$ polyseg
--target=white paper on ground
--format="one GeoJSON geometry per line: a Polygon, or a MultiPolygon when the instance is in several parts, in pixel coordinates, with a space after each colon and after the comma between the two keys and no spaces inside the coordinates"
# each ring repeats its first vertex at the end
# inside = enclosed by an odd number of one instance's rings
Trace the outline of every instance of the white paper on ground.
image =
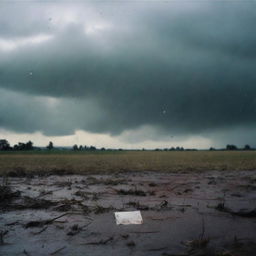
{"type": "Polygon", "coordinates": [[[123,224],[121,225],[138,224],[142,224],[143,222],[143,220],[140,211],[129,211],[125,212],[115,212],[115,214],[116,224],[118,225],[123,224]]]}

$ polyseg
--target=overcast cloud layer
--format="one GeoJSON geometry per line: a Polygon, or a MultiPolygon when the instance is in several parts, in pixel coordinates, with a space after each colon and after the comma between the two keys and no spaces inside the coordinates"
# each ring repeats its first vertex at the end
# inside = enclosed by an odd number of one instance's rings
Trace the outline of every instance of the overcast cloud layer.
{"type": "Polygon", "coordinates": [[[131,136],[127,136],[127,131],[140,131],[142,143],[143,139],[158,140],[167,136],[190,137],[202,136],[219,145],[219,141],[225,142],[250,143],[255,146],[256,108],[256,35],[255,31],[256,17],[256,6],[255,2],[229,1],[198,1],[142,2],[77,2],[73,3],[65,1],[45,2],[22,2],[0,3],[0,129],[22,133],[40,132],[50,136],[73,135],[77,130],[119,136],[128,141],[132,141],[131,136]],[[142,127],[151,127],[156,132],[152,133],[142,127]],[[246,139],[242,135],[246,131],[246,139]]]}

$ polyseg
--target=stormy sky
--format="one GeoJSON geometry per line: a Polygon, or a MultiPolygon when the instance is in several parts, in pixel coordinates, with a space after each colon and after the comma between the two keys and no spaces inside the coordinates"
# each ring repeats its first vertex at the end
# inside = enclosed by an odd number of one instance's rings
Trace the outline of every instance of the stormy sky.
{"type": "Polygon", "coordinates": [[[256,35],[255,31],[256,17],[256,1],[248,1],[182,0],[162,1],[151,0],[77,1],[39,1],[29,0],[7,1],[3,0],[0,4],[0,137],[5,137],[12,143],[31,139],[38,145],[44,145],[51,139],[59,145],[88,144],[108,147],[147,148],[178,146],[204,148],[212,146],[222,147],[229,143],[233,143],[242,146],[247,143],[256,147],[256,35]]]}

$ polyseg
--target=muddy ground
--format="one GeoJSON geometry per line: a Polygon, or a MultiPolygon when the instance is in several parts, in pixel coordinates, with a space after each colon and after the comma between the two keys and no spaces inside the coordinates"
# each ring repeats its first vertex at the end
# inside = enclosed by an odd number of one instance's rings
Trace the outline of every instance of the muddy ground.
{"type": "Polygon", "coordinates": [[[0,255],[43,255],[148,255],[161,255],[165,256],[184,255],[217,255],[221,256],[238,255],[256,256],[256,171],[211,171],[193,173],[189,172],[179,173],[144,172],[124,173],[109,175],[69,175],[61,176],[0,178],[0,255]],[[142,225],[117,226],[114,217],[114,211],[141,210],[143,221],[142,225]]]}

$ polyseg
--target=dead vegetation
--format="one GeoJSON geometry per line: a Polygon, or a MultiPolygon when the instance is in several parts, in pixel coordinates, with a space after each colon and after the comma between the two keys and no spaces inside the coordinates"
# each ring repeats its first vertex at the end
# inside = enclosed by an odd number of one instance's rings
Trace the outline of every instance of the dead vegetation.
{"type": "Polygon", "coordinates": [[[208,244],[210,241],[210,239],[205,237],[205,222],[203,217],[202,219],[202,229],[200,234],[198,238],[186,242],[184,243],[187,247],[189,256],[190,255],[208,255],[206,254],[205,254],[204,250],[208,245],[208,244]]]}
{"type": "Polygon", "coordinates": [[[68,214],[69,213],[65,213],[61,215],[51,219],[43,220],[34,221],[30,221],[25,224],[24,223],[24,228],[25,228],[28,229],[26,228],[42,227],[45,225],[47,225],[51,224],[56,220],[68,214]]]}
{"type": "Polygon", "coordinates": [[[112,236],[109,237],[104,239],[100,239],[99,241],[93,241],[82,244],[80,245],[105,245],[111,241],[115,240],[114,239],[114,237],[112,236]]]}
{"type": "Polygon", "coordinates": [[[13,192],[10,186],[6,185],[2,185],[1,187],[0,185],[0,205],[1,207],[7,205],[14,199],[18,198],[20,195],[21,194],[20,191],[17,191],[13,192]]]}
{"type": "Polygon", "coordinates": [[[64,246],[60,248],[49,254],[52,255],[50,256],[55,255],[60,252],[66,248],[66,246],[64,246]]]}
{"type": "Polygon", "coordinates": [[[69,203],[66,203],[62,204],[58,206],[56,206],[53,210],[61,212],[65,212],[73,210],[73,206],[69,203]]]}
{"type": "Polygon", "coordinates": [[[122,189],[118,189],[116,190],[117,194],[122,195],[128,195],[139,196],[143,196],[143,197],[147,195],[146,192],[145,192],[141,190],[135,189],[136,190],[131,189],[127,190],[122,189]]]}
{"type": "Polygon", "coordinates": [[[152,182],[151,181],[148,185],[151,187],[156,187],[158,185],[156,183],[152,182]]]}
{"type": "Polygon", "coordinates": [[[48,200],[35,198],[24,196],[20,201],[20,202],[13,205],[12,206],[13,208],[18,210],[29,209],[48,209],[53,206],[55,206],[59,203],[48,200]]]}
{"type": "Polygon", "coordinates": [[[53,202],[48,200],[29,197],[27,196],[21,196],[21,195],[20,191],[17,191],[13,192],[9,186],[0,186],[0,209],[3,210],[8,211],[13,210],[38,209],[47,209],[57,204],[57,202],[53,202]]]}
{"type": "Polygon", "coordinates": [[[102,214],[108,212],[112,210],[114,210],[114,209],[112,206],[108,207],[104,207],[100,205],[96,205],[96,206],[92,208],[92,211],[96,214],[102,214]]]}
{"type": "Polygon", "coordinates": [[[77,200],[73,198],[74,199],[66,199],[62,200],[57,203],[55,203],[56,207],[53,208],[54,211],[65,212],[73,210],[75,206],[82,206],[82,202],[84,201],[80,200],[77,200]]]}
{"type": "Polygon", "coordinates": [[[90,199],[89,194],[90,193],[80,190],[77,191],[73,194],[76,196],[77,196],[81,197],[86,200],[90,199]]]}
{"type": "Polygon", "coordinates": [[[113,179],[115,178],[111,179],[112,178],[104,179],[98,179],[92,176],[91,176],[87,178],[86,183],[88,185],[101,185],[112,186],[116,186],[121,184],[125,184],[126,182],[126,180],[124,179],[113,179]]]}
{"type": "Polygon", "coordinates": [[[173,207],[168,206],[168,201],[164,200],[163,201],[159,203],[161,204],[156,204],[155,206],[151,206],[151,207],[147,205],[143,204],[138,201],[130,201],[127,203],[125,204],[129,207],[133,207],[135,209],[143,211],[148,211],[150,210],[155,211],[159,211],[164,209],[169,210],[173,209],[171,208],[173,207]]]}
{"type": "Polygon", "coordinates": [[[143,211],[147,211],[150,210],[150,207],[142,204],[139,202],[133,201],[131,201],[125,204],[129,207],[133,207],[135,209],[143,211]]]}
{"type": "Polygon", "coordinates": [[[134,241],[130,241],[125,244],[129,247],[133,247],[136,246],[135,242],[134,241]]]}
{"type": "Polygon", "coordinates": [[[4,230],[3,232],[1,229],[0,234],[0,246],[5,244],[4,240],[4,236],[7,235],[8,231],[9,230],[4,230]]]}
{"type": "Polygon", "coordinates": [[[70,229],[70,231],[66,234],[69,236],[73,236],[77,234],[81,231],[82,231],[83,228],[81,227],[77,224],[73,225],[70,229]]]}

